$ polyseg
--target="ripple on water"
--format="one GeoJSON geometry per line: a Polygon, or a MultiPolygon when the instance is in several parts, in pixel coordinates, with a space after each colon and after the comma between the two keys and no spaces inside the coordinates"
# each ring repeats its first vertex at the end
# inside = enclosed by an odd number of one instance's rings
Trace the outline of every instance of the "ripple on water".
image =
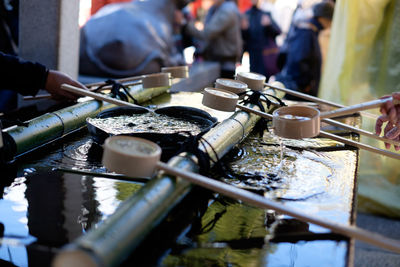
{"type": "Polygon", "coordinates": [[[56,160],[55,165],[59,167],[72,168],[77,168],[85,170],[95,171],[99,171],[104,172],[104,168],[101,162],[102,152],[101,146],[90,140],[84,140],[76,143],[64,148],[63,157],[56,160]]]}
{"type": "Polygon", "coordinates": [[[239,153],[232,157],[234,160],[229,164],[234,173],[241,174],[246,173],[257,174],[257,176],[262,176],[262,179],[229,179],[227,181],[243,188],[258,191],[264,191],[265,196],[288,201],[315,200],[319,201],[324,198],[327,192],[335,192],[340,191],[332,186],[341,186],[331,182],[332,177],[337,177],[343,169],[354,161],[354,157],[347,158],[348,153],[355,153],[352,151],[317,151],[311,148],[318,148],[326,146],[336,146],[337,144],[331,140],[310,139],[302,140],[297,140],[283,139],[282,142],[286,146],[283,150],[281,161],[281,148],[278,138],[272,137],[276,141],[275,145],[271,145],[271,140],[267,138],[268,142],[260,142],[259,139],[251,136],[235,151],[239,153]]]}

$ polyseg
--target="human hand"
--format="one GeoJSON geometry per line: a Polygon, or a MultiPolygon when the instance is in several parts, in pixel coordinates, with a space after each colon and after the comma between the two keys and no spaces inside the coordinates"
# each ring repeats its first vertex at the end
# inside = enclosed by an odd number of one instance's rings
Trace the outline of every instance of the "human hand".
{"type": "Polygon", "coordinates": [[[64,84],[69,84],[83,89],[87,89],[84,85],[79,82],[72,79],[72,78],[65,74],[59,71],[54,70],[50,70],[48,74],[45,86],[45,90],[49,92],[52,96],[53,99],[58,100],[68,99],[71,100],[76,100],[79,96],[64,90],[60,88],[63,83],[64,84]]]}
{"type": "MultiPolygon", "coordinates": [[[[394,140],[400,141],[400,105],[394,102],[400,101],[400,92],[396,92],[392,94],[393,100],[385,103],[380,109],[382,115],[378,117],[375,127],[376,134],[380,135],[381,131],[382,131],[382,127],[385,122],[387,123],[384,129],[384,137],[394,140]]],[[[391,144],[385,143],[385,147],[389,150],[391,144]]],[[[394,146],[396,150],[400,150],[400,146],[394,146]]],[[[391,96],[384,96],[383,99],[389,97],[391,96]]]]}

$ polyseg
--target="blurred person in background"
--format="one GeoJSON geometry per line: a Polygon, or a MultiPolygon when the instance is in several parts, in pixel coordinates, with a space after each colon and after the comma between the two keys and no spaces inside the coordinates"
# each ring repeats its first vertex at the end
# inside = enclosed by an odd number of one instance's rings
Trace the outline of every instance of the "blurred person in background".
{"type": "MultiPolygon", "coordinates": [[[[284,60],[282,70],[272,79],[282,82],[287,88],[314,96],[318,96],[318,87],[320,82],[322,61],[321,50],[318,38],[320,31],[331,27],[334,10],[334,1],[326,0],[312,6],[313,16],[305,21],[299,21],[294,24],[292,32],[288,36],[286,42],[286,49],[280,52],[283,56],[284,60]]],[[[299,100],[298,98],[291,96],[286,96],[287,99],[299,100]]]]}
{"type": "Polygon", "coordinates": [[[242,18],[241,25],[242,33],[244,44],[244,50],[249,53],[250,61],[250,71],[265,75],[267,79],[278,72],[277,64],[277,57],[279,50],[277,45],[275,39],[281,32],[280,28],[272,18],[271,13],[262,11],[259,7],[260,0],[251,0],[252,6],[249,10],[246,11],[242,18]]]}
{"type": "Polygon", "coordinates": [[[217,62],[220,64],[221,72],[220,77],[233,79],[236,68],[236,63],[239,62],[242,54],[242,40],[240,24],[240,13],[235,2],[227,0],[212,0],[213,4],[209,10],[205,19],[203,29],[197,29],[193,20],[188,22],[185,28],[186,33],[203,43],[196,48],[196,55],[204,60],[217,62]]]}
{"type": "Polygon", "coordinates": [[[192,38],[186,33],[185,29],[185,25],[187,25],[187,21],[191,20],[193,19],[187,6],[182,9],[176,9],[175,11],[175,15],[173,27],[174,41],[177,49],[183,56],[184,52],[185,47],[186,48],[194,45],[194,42],[192,38]]]}

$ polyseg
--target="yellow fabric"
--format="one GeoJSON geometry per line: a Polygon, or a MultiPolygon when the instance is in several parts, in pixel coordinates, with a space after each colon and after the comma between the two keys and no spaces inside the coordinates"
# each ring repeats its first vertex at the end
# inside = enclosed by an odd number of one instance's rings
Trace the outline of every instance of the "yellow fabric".
{"type": "MultiPolygon", "coordinates": [[[[395,91],[400,91],[400,0],[340,0],[336,2],[328,54],[325,62],[320,86],[319,97],[346,105],[354,104],[374,99],[395,91]]],[[[358,185],[358,207],[361,211],[381,214],[393,217],[400,217],[400,161],[376,155],[370,152],[361,151],[358,185]]],[[[375,120],[370,118],[363,117],[363,129],[373,131],[375,120]]],[[[382,143],[367,138],[361,138],[362,142],[384,148],[382,143]]],[[[373,111],[378,114],[377,110],[373,111]]]]}

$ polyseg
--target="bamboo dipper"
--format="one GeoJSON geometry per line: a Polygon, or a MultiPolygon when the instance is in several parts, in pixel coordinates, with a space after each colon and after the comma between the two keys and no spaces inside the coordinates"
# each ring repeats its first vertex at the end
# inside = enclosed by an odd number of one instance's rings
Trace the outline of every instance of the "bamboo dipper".
{"type": "MultiPolygon", "coordinates": [[[[172,73],[181,77],[186,77],[183,73],[187,66],[177,66],[172,72],[167,70],[160,73],[149,74],[125,78],[116,80],[117,82],[121,83],[125,86],[131,86],[135,85],[142,84],[143,88],[150,88],[167,86],[171,86],[171,79],[172,73]]],[[[48,99],[52,97],[51,95],[47,94],[32,96],[28,96],[24,97],[24,100],[33,100],[48,99]]],[[[94,92],[98,86],[105,85],[105,82],[100,82],[96,83],[86,84],[85,86],[89,88],[89,89],[85,91],[90,91],[94,92]]],[[[107,85],[103,87],[102,86],[101,91],[108,90],[112,89],[112,85],[107,85]]]]}
{"type": "MultiPolygon", "coordinates": [[[[302,105],[296,105],[288,107],[282,107],[275,110],[272,115],[267,113],[256,110],[237,103],[239,98],[236,94],[225,90],[207,87],[203,92],[203,97],[202,104],[208,107],[219,110],[233,112],[237,108],[260,116],[268,119],[272,119],[273,123],[274,133],[278,136],[286,138],[298,139],[318,136],[318,135],[369,151],[400,160],[400,154],[367,145],[322,131],[320,131],[320,111],[314,108],[302,105]]],[[[325,118],[327,117],[353,113],[359,109],[360,105],[364,108],[381,105],[391,99],[387,98],[379,101],[373,101],[372,105],[369,102],[335,110],[327,113],[326,115],[322,114],[325,118]]],[[[362,134],[386,142],[391,143],[396,145],[400,145],[398,142],[392,140],[377,136],[365,131],[356,131],[362,134]]],[[[356,128],[341,124],[341,127],[352,130],[356,128]]]]}

